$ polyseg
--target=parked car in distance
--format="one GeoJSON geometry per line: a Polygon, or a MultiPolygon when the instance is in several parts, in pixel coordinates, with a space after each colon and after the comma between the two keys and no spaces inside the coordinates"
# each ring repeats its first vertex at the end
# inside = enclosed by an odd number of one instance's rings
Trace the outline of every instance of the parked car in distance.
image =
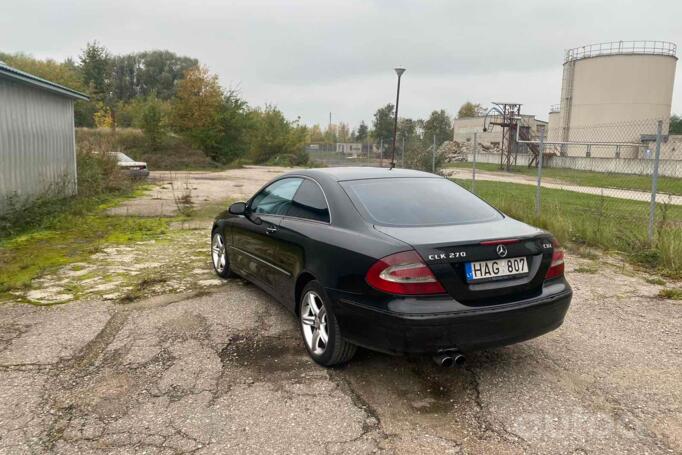
{"type": "Polygon", "coordinates": [[[510,218],[450,180],[431,174],[412,170],[376,168],[329,168],[292,171],[271,181],[246,202],[237,202],[216,217],[211,233],[212,261],[216,274],[225,278],[236,274],[258,285],[296,314],[305,347],[314,361],[327,367],[349,361],[359,346],[393,354],[412,353],[431,354],[439,365],[448,366],[463,363],[465,352],[522,342],[560,327],[572,299],[572,291],[564,276],[564,253],[550,233],[510,218]]]}
{"type": "Polygon", "coordinates": [[[112,152],[113,157],[117,160],[117,166],[121,169],[131,177],[138,179],[143,179],[149,177],[149,172],[146,162],[139,162],[134,160],[128,156],[121,152],[112,152]]]}

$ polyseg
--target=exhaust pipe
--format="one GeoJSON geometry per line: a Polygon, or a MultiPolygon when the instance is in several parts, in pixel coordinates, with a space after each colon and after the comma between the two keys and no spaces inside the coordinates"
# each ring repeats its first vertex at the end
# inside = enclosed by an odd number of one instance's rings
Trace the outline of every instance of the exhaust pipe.
{"type": "Polygon", "coordinates": [[[465,357],[461,353],[455,352],[443,352],[435,355],[433,357],[434,362],[439,366],[444,368],[459,367],[463,366],[465,362],[465,357]]]}

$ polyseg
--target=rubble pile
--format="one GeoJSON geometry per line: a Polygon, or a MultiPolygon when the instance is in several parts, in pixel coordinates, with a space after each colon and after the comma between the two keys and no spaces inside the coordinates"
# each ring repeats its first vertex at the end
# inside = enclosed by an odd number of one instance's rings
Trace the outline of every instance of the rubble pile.
{"type": "MultiPolygon", "coordinates": [[[[446,162],[467,161],[467,154],[473,153],[473,142],[446,141],[438,148],[438,153],[443,154],[446,162]]],[[[501,149],[499,147],[484,143],[479,143],[478,146],[480,152],[491,153],[501,153],[501,149]]]]}

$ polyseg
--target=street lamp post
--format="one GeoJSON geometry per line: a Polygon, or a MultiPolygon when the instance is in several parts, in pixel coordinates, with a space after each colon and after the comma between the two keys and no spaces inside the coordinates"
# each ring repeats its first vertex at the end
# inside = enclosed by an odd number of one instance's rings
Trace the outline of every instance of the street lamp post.
{"type": "Polygon", "coordinates": [[[398,77],[397,87],[396,104],[395,108],[394,125],[392,145],[392,157],[390,167],[392,170],[395,166],[395,161],[396,141],[397,131],[398,113],[399,101],[400,89],[401,75],[405,72],[405,68],[394,68],[395,71],[398,77]]]}

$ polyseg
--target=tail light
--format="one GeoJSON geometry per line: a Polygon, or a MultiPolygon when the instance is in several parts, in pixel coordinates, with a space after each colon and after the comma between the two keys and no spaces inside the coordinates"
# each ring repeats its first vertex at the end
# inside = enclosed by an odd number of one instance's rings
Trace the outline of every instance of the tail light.
{"type": "Polygon", "coordinates": [[[378,290],[386,293],[408,295],[437,294],[445,293],[444,289],[416,251],[407,251],[388,256],[379,260],[371,266],[366,275],[366,280],[369,285],[378,290]]]}
{"type": "Polygon", "coordinates": [[[556,240],[552,239],[553,250],[552,259],[550,266],[545,276],[545,280],[547,280],[563,276],[564,274],[564,251],[556,240]]]}

